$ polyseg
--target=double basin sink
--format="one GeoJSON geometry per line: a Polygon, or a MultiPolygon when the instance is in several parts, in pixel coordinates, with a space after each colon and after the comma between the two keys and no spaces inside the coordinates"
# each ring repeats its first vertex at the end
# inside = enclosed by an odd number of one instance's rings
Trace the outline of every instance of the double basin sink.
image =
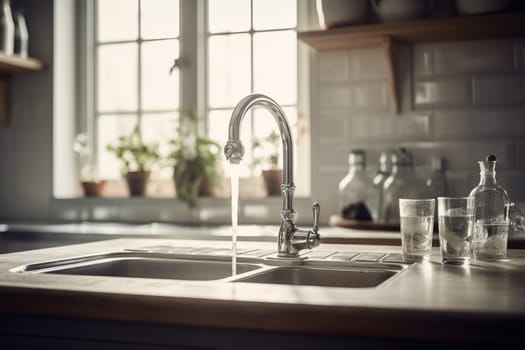
{"type": "Polygon", "coordinates": [[[272,258],[273,254],[267,250],[239,251],[236,267],[237,275],[232,275],[231,251],[224,249],[158,246],[63,259],[30,264],[15,268],[12,272],[94,276],[105,276],[125,278],[151,278],[190,281],[213,281],[291,285],[355,288],[374,288],[391,279],[406,269],[408,265],[389,261],[386,254],[378,254],[384,258],[370,259],[370,253],[344,252],[335,252],[321,256],[313,256],[303,260],[290,262],[272,258]],[[359,256],[364,257],[359,261],[359,256]]]}

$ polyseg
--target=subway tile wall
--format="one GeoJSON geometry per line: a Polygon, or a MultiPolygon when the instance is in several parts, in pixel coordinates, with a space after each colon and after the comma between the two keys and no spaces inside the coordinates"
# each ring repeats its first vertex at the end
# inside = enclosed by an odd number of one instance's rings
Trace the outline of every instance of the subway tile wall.
{"type": "Polygon", "coordinates": [[[368,170],[372,175],[376,171],[380,152],[391,147],[404,146],[413,152],[417,172],[422,176],[429,175],[431,157],[440,156],[446,159],[446,170],[450,195],[466,195],[478,180],[478,161],[491,152],[498,156],[498,181],[507,189],[513,201],[525,201],[525,79],[525,39],[509,39],[425,44],[402,47],[397,60],[397,72],[406,72],[408,76],[402,76],[398,88],[402,109],[399,115],[392,114],[387,67],[382,49],[361,49],[318,52],[314,54],[312,72],[313,100],[312,113],[313,186],[314,196],[324,203],[323,221],[337,211],[337,184],[347,171],[347,154],[350,149],[362,148],[367,151],[368,170]]]}

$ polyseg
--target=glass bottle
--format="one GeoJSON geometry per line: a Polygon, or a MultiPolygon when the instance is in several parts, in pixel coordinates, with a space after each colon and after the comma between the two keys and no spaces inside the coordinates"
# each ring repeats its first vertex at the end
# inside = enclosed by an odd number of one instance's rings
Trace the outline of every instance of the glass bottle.
{"type": "Polygon", "coordinates": [[[413,157],[405,148],[401,148],[392,154],[392,172],[389,177],[384,181],[383,192],[384,203],[382,216],[385,222],[395,223],[399,223],[399,198],[412,199],[420,198],[425,191],[421,180],[416,175],[413,168],[413,157]]]}
{"type": "Polygon", "coordinates": [[[377,191],[373,184],[372,178],[368,176],[365,170],[366,164],[366,158],[364,150],[354,150],[349,153],[348,161],[349,167],[348,174],[343,178],[339,184],[339,206],[340,212],[343,218],[367,221],[377,220],[377,191]]]}
{"type": "Polygon", "coordinates": [[[385,151],[381,153],[379,160],[379,167],[377,172],[373,180],[374,186],[376,187],[378,195],[378,203],[377,207],[378,213],[378,221],[384,221],[384,211],[383,207],[384,203],[384,198],[383,189],[384,183],[389,176],[391,172],[392,165],[391,160],[391,152],[385,151]]]}
{"type": "Polygon", "coordinates": [[[15,17],[14,15],[15,25],[15,31],[14,50],[14,54],[19,56],[23,58],[28,58],[28,41],[29,37],[26,23],[25,18],[22,11],[18,10],[19,11],[15,11],[15,17]]]}
{"type": "Polygon", "coordinates": [[[429,191],[429,197],[433,198],[438,197],[442,197],[446,196],[447,188],[446,174],[444,173],[443,158],[439,157],[433,157],[431,165],[432,171],[430,177],[425,181],[429,191]]]}
{"type": "Polygon", "coordinates": [[[14,49],[14,45],[15,27],[13,19],[9,0],[2,0],[2,4],[0,6],[0,50],[6,55],[13,55],[14,49]]]}
{"type": "Polygon", "coordinates": [[[470,196],[475,198],[475,202],[476,210],[474,216],[474,225],[472,246],[472,251],[475,257],[479,259],[496,259],[505,258],[508,236],[509,224],[509,211],[512,205],[509,197],[505,189],[498,184],[496,180],[496,157],[493,155],[488,155],[484,161],[479,161],[480,171],[480,183],[470,192],[470,196]]]}

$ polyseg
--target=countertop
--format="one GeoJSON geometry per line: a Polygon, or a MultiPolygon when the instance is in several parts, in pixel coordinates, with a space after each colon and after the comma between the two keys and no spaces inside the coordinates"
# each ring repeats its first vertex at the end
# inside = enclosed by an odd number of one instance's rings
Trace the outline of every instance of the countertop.
{"type": "MultiPolygon", "coordinates": [[[[104,252],[155,245],[207,247],[230,247],[231,242],[215,240],[123,238],[90,243],[0,255],[0,313],[80,318],[195,326],[278,331],[419,340],[488,341],[503,343],[521,343],[521,334],[525,321],[525,251],[509,250],[507,261],[493,262],[474,262],[469,266],[450,266],[441,264],[438,249],[434,247],[431,262],[414,264],[394,278],[375,288],[330,288],[326,287],[192,281],[43,274],[15,273],[8,270],[25,264],[104,252]]],[[[330,252],[345,250],[399,252],[398,246],[324,244],[315,250],[330,252]]],[[[238,248],[276,248],[276,242],[244,242],[238,244],[238,248]]]]}
{"type": "MultiPolygon", "coordinates": [[[[72,233],[82,235],[118,237],[148,238],[152,237],[160,238],[196,239],[207,240],[231,240],[231,226],[224,225],[204,226],[193,226],[159,223],[133,224],[93,222],[69,223],[23,223],[17,222],[0,224],[0,235],[3,231],[18,232],[27,232],[51,234],[65,234],[72,233]]],[[[372,230],[366,230],[350,228],[321,226],[320,231],[323,243],[346,244],[391,245],[397,246],[401,245],[400,231],[372,230]]],[[[256,241],[275,242],[279,228],[277,225],[238,225],[238,240],[245,241],[256,241]]],[[[508,249],[525,249],[525,232],[515,232],[509,236],[508,249]]],[[[438,234],[434,233],[434,246],[438,245],[438,234]]]]}

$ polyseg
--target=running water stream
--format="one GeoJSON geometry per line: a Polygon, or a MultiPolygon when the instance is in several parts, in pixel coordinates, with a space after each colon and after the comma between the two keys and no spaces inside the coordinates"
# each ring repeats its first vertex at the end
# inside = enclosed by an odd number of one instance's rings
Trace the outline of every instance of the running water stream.
{"type": "Polygon", "coordinates": [[[237,239],[238,217],[238,209],[239,187],[239,164],[230,164],[231,174],[231,210],[232,232],[232,276],[235,276],[237,273],[237,239]]]}

